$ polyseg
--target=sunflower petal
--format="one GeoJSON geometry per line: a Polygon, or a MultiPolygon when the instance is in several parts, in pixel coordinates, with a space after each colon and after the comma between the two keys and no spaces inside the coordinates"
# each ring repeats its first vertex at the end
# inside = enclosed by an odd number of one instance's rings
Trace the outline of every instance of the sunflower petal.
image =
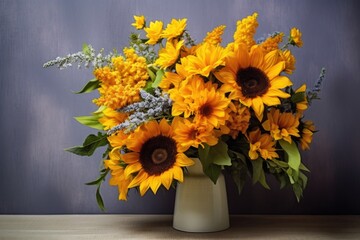
{"type": "Polygon", "coordinates": [[[177,154],[176,159],[176,165],[182,167],[190,166],[194,164],[194,161],[186,156],[186,155],[182,153],[178,153],[180,154],[177,154]]]}
{"type": "Polygon", "coordinates": [[[144,170],[140,170],[140,171],[130,183],[128,187],[129,188],[130,188],[138,186],[148,178],[149,176],[144,170]]]}
{"type": "Polygon", "coordinates": [[[161,181],[163,185],[164,185],[166,189],[169,189],[172,183],[173,179],[173,174],[172,170],[170,170],[163,172],[161,175],[161,181]]]}
{"type": "Polygon", "coordinates": [[[140,157],[139,153],[135,152],[128,152],[130,153],[126,153],[121,156],[123,161],[127,164],[133,164],[139,161],[139,157],[140,157]]]}
{"type": "Polygon", "coordinates": [[[130,176],[131,174],[139,171],[142,169],[142,164],[139,162],[136,163],[127,165],[125,169],[124,173],[126,177],[130,176]]]}
{"type": "Polygon", "coordinates": [[[284,76],[278,76],[276,77],[271,80],[271,84],[272,88],[279,88],[277,89],[288,87],[286,86],[291,86],[292,84],[291,80],[288,77],[284,76]]]}
{"type": "Polygon", "coordinates": [[[262,117],[264,109],[264,105],[262,100],[261,97],[258,96],[258,97],[252,99],[252,107],[255,112],[255,113],[259,120],[262,120],[262,117]]]}
{"type": "Polygon", "coordinates": [[[156,193],[158,189],[161,185],[161,177],[159,176],[153,176],[153,179],[152,177],[151,182],[149,179],[150,185],[150,187],[154,194],[156,194],[156,193]]]}
{"type": "Polygon", "coordinates": [[[269,79],[271,80],[276,77],[280,75],[279,74],[285,69],[285,61],[280,61],[282,62],[279,62],[270,68],[266,70],[266,73],[269,79]]]}
{"type": "Polygon", "coordinates": [[[262,48],[258,47],[252,47],[250,57],[251,66],[254,67],[259,68],[261,69],[263,64],[264,58],[262,50],[262,48]]]}
{"type": "Polygon", "coordinates": [[[146,179],[142,182],[141,183],[139,188],[140,192],[140,195],[143,196],[144,196],[147,191],[150,187],[151,182],[151,178],[148,178],[146,179]]]}
{"type": "Polygon", "coordinates": [[[162,135],[167,136],[172,136],[172,130],[171,126],[167,123],[166,119],[163,118],[160,122],[159,124],[160,130],[162,134],[162,135]]]}
{"type": "Polygon", "coordinates": [[[183,182],[183,170],[179,167],[175,165],[174,165],[172,169],[174,175],[174,179],[178,180],[179,182],[183,182]]]}

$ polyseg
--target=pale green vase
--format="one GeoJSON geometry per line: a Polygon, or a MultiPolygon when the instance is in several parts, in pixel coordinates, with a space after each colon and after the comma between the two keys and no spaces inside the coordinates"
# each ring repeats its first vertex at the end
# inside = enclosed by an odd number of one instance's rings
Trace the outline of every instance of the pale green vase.
{"type": "Polygon", "coordinates": [[[173,227],[178,230],[188,232],[212,232],[221,231],[229,228],[230,225],[229,220],[228,206],[225,180],[222,173],[215,184],[203,173],[201,162],[197,159],[194,159],[195,165],[188,168],[188,173],[185,173],[184,182],[177,185],[173,222],[173,227]]]}

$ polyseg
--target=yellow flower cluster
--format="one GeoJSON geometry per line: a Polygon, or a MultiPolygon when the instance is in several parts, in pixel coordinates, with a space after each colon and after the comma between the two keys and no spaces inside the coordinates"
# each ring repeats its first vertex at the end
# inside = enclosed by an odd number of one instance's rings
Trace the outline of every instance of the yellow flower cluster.
{"type": "Polygon", "coordinates": [[[206,37],[203,40],[204,43],[207,43],[213,45],[217,45],[221,43],[222,41],[222,36],[226,27],[225,25],[222,25],[215,28],[210,32],[208,32],[206,37]]]}
{"type": "Polygon", "coordinates": [[[255,13],[254,14],[245,18],[241,20],[237,21],[237,27],[235,32],[233,36],[234,38],[234,44],[236,45],[243,44],[249,48],[257,43],[255,42],[254,37],[258,24],[257,19],[258,15],[259,14],[255,13]]]}
{"type": "Polygon", "coordinates": [[[95,69],[94,74],[97,79],[101,82],[98,90],[100,94],[99,98],[94,100],[94,103],[100,106],[105,106],[114,109],[118,109],[140,100],[139,92],[145,85],[148,78],[147,67],[146,61],[144,57],[140,57],[136,55],[134,49],[129,48],[124,50],[125,58],[121,56],[112,58],[112,67],[106,67],[95,69]]]}

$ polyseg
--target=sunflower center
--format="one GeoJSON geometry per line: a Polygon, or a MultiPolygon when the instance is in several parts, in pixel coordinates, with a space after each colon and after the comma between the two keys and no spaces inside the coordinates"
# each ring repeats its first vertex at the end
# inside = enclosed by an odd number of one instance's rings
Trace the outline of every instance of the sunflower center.
{"type": "Polygon", "coordinates": [[[213,109],[211,105],[207,103],[205,103],[205,104],[201,106],[199,110],[201,115],[207,117],[211,115],[213,111],[213,109]]]}
{"type": "Polygon", "coordinates": [[[157,148],[159,149],[155,149],[152,154],[151,157],[154,164],[161,164],[162,162],[166,161],[168,154],[166,150],[167,149],[161,148],[157,148]]]}
{"type": "Polygon", "coordinates": [[[160,135],[151,138],[146,141],[141,148],[140,153],[140,161],[144,170],[150,175],[159,175],[165,171],[171,168],[176,161],[177,150],[176,146],[176,142],[172,138],[160,135]]]}
{"type": "Polygon", "coordinates": [[[237,83],[241,88],[242,93],[245,97],[250,98],[254,98],[261,95],[265,94],[268,90],[270,86],[269,80],[266,74],[261,70],[257,68],[253,67],[247,67],[249,68],[240,69],[237,73],[237,77],[236,81],[237,83]]]}

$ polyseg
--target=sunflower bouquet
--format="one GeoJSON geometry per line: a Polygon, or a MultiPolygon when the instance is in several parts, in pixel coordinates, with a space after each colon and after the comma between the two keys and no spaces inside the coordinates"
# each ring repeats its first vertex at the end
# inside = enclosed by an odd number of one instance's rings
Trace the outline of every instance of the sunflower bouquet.
{"type": "Polygon", "coordinates": [[[99,178],[87,184],[98,186],[96,194],[99,207],[104,207],[100,192],[101,184],[109,174],[109,184],[118,187],[120,200],[126,200],[129,189],[137,188],[142,196],[150,189],[155,194],[162,185],[167,189],[184,180],[184,170],[194,164],[194,158],[199,158],[204,172],[215,184],[220,173],[225,170],[231,175],[240,193],[248,177],[269,190],[266,176],[273,175],[280,183],[281,187],[290,186],[299,200],[307,183],[307,177],[305,173],[309,171],[301,161],[300,150],[308,150],[315,130],[313,122],[304,119],[304,114],[313,100],[317,99],[324,73],[323,69],[313,89],[307,90],[305,83],[294,89],[290,77],[295,69],[295,58],[289,47],[302,47],[301,31],[293,27],[287,37],[283,32],[275,32],[257,40],[254,38],[258,24],[257,19],[258,13],[237,21],[232,43],[222,46],[222,35],[226,26],[221,25],[208,32],[201,42],[196,43],[186,29],[188,19],[173,19],[165,27],[163,21],[151,21],[148,25],[144,16],[134,16],[136,33],[130,34],[130,43],[120,54],[115,50],[105,56],[102,51],[96,53],[92,46],[84,44],[82,51],[44,63],[44,67],[57,65],[60,69],[72,66],[75,62],[80,67],[92,68],[95,78],[89,81],[78,93],[86,93],[97,90],[100,96],[92,101],[99,108],[89,116],[75,117],[80,123],[98,130],[98,134],[90,134],[82,144],[65,150],[83,156],[91,156],[98,147],[106,146],[99,178]]]}

